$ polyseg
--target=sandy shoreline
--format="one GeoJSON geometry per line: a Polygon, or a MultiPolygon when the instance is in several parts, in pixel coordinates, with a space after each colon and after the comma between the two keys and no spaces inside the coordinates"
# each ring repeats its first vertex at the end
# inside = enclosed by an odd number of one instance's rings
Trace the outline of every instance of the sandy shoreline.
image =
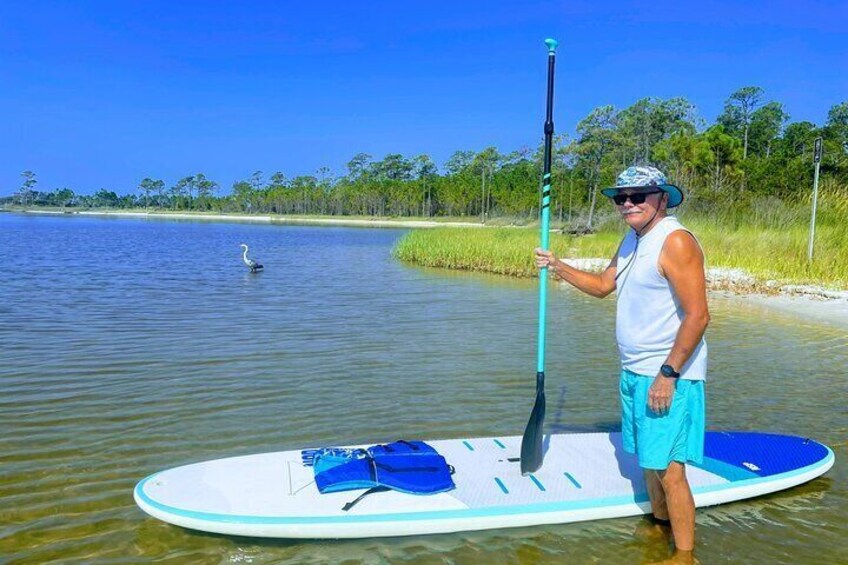
{"type": "Polygon", "coordinates": [[[213,221],[228,221],[301,225],[317,225],[359,227],[414,228],[456,227],[471,228],[486,227],[482,224],[470,222],[441,222],[429,220],[396,220],[374,219],[338,218],[311,218],[289,217],[284,216],[189,213],[129,212],[107,211],[82,211],[64,212],[56,210],[28,210],[15,213],[58,215],[67,215],[167,219],[183,219],[213,221]]]}
{"type": "MultiPolygon", "coordinates": [[[[707,280],[710,293],[765,306],[848,329],[848,291],[837,291],[811,285],[782,285],[774,281],[758,281],[743,270],[718,267],[707,268],[707,280]],[[768,292],[758,291],[766,288],[768,292]]],[[[596,258],[564,259],[568,264],[580,269],[598,272],[608,265],[610,259],[596,258]]]]}

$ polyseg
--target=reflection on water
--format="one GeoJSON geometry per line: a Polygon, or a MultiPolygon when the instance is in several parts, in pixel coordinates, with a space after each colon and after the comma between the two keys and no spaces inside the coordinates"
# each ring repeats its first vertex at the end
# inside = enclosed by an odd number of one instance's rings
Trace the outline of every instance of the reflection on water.
{"type": "MultiPolygon", "coordinates": [[[[639,520],[627,519],[522,529],[382,540],[298,542],[231,538],[194,533],[147,518],[134,505],[130,491],[137,480],[157,470],[199,460],[316,445],[390,440],[521,434],[535,396],[536,282],[414,268],[394,262],[389,251],[402,231],[105,219],[28,217],[1,214],[0,219],[0,344],[3,362],[0,366],[0,555],[14,563],[127,560],[208,563],[440,563],[637,562],[664,557],[667,542],[633,537],[639,520]],[[241,263],[239,244],[246,242],[267,271],[251,276],[241,263]]],[[[848,496],[843,460],[846,455],[846,331],[765,310],[735,299],[715,298],[711,303],[709,421],[711,428],[778,431],[814,437],[835,447],[837,464],[827,477],[784,493],[698,512],[701,562],[838,562],[848,547],[844,509],[848,496]]],[[[549,431],[608,431],[618,426],[613,301],[590,299],[564,287],[553,287],[549,305],[547,375],[549,431]]]]}

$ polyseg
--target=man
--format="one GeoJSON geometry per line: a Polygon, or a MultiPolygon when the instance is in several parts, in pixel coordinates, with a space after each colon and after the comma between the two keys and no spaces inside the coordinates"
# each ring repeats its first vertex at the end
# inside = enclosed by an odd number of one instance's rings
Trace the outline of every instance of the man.
{"type": "Polygon", "coordinates": [[[677,557],[690,558],[694,547],[695,507],[685,470],[686,462],[701,463],[703,456],[705,401],[704,391],[707,351],[703,336],[709,321],[706,293],[703,253],[695,238],[666,210],[680,205],[684,195],[678,187],[668,184],[663,173],[651,166],[629,167],[619,176],[615,187],[605,189],[601,192],[612,199],[623,219],[631,228],[608,267],[600,275],[579,270],[555,258],[552,252],[536,249],[536,264],[588,294],[601,298],[617,291],[616,335],[622,364],[620,391],[622,406],[622,440],[625,451],[635,453],[643,470],[654,517],[658,523],[671,525],[677,557]]]}

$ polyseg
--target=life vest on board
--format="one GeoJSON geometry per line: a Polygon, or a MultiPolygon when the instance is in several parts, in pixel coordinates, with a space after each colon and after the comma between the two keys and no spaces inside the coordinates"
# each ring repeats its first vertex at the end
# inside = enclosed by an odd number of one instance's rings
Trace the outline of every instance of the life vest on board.
{"type": "Polygon", "coordinates": [[[302,451],[302,458],[305,465],[313,467],[316,486],[321,494],[360,489],[394,490],[411,494],[433,494],[451,490],[456,487],[451,477],[453,470],[436,450],[425,442],[400,440],[392,443],[376,445],[366,449],[330,448],[302,451]]]}

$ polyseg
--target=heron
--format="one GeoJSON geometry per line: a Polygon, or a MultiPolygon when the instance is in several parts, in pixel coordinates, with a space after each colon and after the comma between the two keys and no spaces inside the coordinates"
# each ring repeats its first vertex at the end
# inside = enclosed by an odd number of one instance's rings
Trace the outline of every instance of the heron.
{"type": "Polygon", "coordinates": [[[263,265],[257,261],[252,259],[248,258],[248,253],[249,247],[245,244],[239,244],[243,249],[243,261],[249,269],[251,273],[255,273],[264,269],[263,265]]]}

